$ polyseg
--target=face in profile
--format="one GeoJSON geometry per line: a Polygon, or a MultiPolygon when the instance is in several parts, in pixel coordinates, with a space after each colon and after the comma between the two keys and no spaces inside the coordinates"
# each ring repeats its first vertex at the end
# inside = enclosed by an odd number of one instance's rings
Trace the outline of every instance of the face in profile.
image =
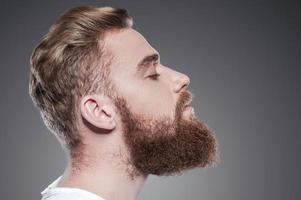
{"type": "Polygon", "coordinates": [[[114,102],[121,119],[124,140],[130,156],[127,162],[130,175],[135,176],[141,174],[146,175],[150,174],[159,175],[171,175],[179,173],[185,170],[197,167],[205,167],[213,165],[217,159],[217,143],[213,133],[205,123],[195,117],[193,108],[189,105],[192,99],[192,95],[187,88],[189,84],[189,78],[185,75],[161,64],[158,52],[154,50],[146,40],[136,31],[130,28],[109,35],[106,40],[107,47],[114,56],[110,77],[114,86],[114,94],[112,98],[114,102]]]}

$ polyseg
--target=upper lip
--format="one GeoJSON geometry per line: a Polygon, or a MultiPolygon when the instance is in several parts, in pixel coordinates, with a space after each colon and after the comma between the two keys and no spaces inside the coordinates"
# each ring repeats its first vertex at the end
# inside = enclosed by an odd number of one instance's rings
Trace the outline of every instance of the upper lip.
{"type": "Polygon", "coordinates": [[[189,100],[185,105],[185,107],[191,106],[191,104],[192,100],[189,100]]]}

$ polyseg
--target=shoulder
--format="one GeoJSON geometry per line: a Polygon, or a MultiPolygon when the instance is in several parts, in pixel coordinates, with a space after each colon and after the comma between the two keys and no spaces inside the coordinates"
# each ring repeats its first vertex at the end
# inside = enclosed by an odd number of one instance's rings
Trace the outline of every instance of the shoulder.
{"type": "Polygon", "coordinates": [[[43,196],[41,200],[87,200],[87,198],[84,198],[80,195],[76,195],[71,193],[67,194],[69,193],[61,193],[59,194],[53,194],[50,196],[43,196]]]}

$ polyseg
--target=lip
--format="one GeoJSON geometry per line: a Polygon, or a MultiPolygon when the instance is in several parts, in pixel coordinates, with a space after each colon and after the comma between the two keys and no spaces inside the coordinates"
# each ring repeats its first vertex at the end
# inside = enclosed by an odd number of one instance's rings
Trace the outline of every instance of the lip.
{"type": "Polygon", "coordinates": [[[184,110],[189,110],[190,111],[194,108],[190,105],[186,105],[184,108],[184,110]]]}
{"type": "Polygon", "coordinates": [[[195,116],[195,114],[193,106],[189,105],[188,105],[184,107],[184,109],[183,113],[189,113],[194,116],[195,116]]]}
{"type": "Polygon", "coordinates": [[[185,107],[191,106],[192,99],[191,99],[186,103],[185,107]]]}

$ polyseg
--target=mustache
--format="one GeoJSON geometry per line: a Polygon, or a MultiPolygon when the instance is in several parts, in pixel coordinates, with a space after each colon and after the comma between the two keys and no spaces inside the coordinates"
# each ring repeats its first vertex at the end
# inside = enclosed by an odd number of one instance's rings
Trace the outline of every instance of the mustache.
{"type": "Polygon", "coordinates": [[[188,102],[192,101],[193,97],[193,95],[190,91],[186,90],[184,90],[184,91],[180,93],[176,106],[176,116],[180,116],[180,114],[184,111],[185,107],[185,106],[188,102]]]}

